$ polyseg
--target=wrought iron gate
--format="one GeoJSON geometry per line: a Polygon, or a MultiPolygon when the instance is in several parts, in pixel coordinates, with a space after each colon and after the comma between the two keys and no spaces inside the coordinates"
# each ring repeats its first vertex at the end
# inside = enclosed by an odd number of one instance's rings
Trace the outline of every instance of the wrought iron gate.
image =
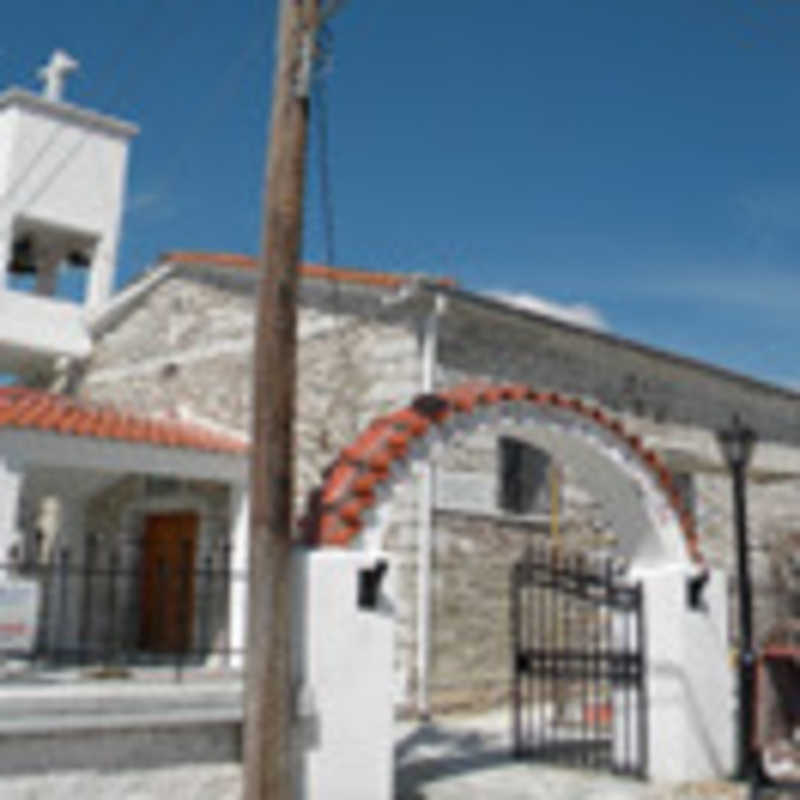
{"type": "Polygon", "coordinates": [[[644,777],[647,763],[646,707],[642,586],[623,582],[612,558],[591,558],[581,555],[565,556],[550,548],[530,548],[512,570],[511,595],[513,646],[513,735],[515,756],[574,766],[601,769],[644,777]]]}

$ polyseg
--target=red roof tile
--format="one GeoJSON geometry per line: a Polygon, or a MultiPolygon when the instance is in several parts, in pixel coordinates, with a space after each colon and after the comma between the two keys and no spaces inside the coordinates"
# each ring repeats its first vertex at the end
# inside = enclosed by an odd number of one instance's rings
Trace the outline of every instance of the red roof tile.
{"type": "Polygon", "coordinates": [[[214,432],[199,426],[173,421],[149,419],[124,413],[113,408],[90,405],[65,396],[22,387],[1,387],[0,392],[0,429],[24,429],[55,433],[60,435],[84,437],[222,453],[239,454],[248,450],[244,440],[214,432]]]}
{"type": "MultiPolygon", "coordinates": [[[[305,278],[328,280],[361,285],[385,288],[398,288],[412,282],[412,276],[396,273],[377,272],[360,269],[335,267],[311,263],[302,263],[301,268],[301,276],[305,278]]],[[[160,256],[159,262],[186,265],[200,265],[248,270],[253,271],[258,268],[258,260],[253,257],[240,254],[193,251],[175,251],[165,253],[160,256]]],[[[450,278],[432,279],[438,285],[450,287],[455,286],[456,282],[450,278]]]]}

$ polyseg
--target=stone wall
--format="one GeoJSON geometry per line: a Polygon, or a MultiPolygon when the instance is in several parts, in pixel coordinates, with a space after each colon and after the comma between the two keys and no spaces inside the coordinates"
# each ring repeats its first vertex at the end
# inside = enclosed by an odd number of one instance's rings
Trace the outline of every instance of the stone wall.
{"type": "MultiPolygon", "coordinates": [[[[245,436],[250,433],[255,280],[198,270],[170,277],[149,293],[131,313],[98,340],[78,393],[92,400],[111,403],[152,415],[170,416],[218,426],[245,436]]],[[[348,299],[329,286],[326,291],[313,293],[301,304],[299,317],[296,499],[299,506],[331,460],[374,416],[388,411],[419,391],[420,379],[416,323],[413,318],[401,324],[391,306],[384,308],[375,292],[348,299]]]]}
{"type": "Polygon", "coordinates": [[[440,348],[441,379],[446,382],[457,376],[483,376],[523,382],[593,399],[614,411],[661,423],[676,423],[713,430],[728,423],[736,411],[766,439],[800,446],[800,395],[681,357],[669,355],[633,343],[504,308],[454,297],[441,325],[440,348]]]}
{"type": "Polygon", "coordinates": [[[511,567],[529,543],[543,541],[548,533],[547,521],[521,523],[453,512],[436,512],[434,519],[432,575],[431,663],[430,686],[432,707],[436,709],[471,708],[490,705],[507,698],[510,685],[511,663],[510,581],[511,567]]]}

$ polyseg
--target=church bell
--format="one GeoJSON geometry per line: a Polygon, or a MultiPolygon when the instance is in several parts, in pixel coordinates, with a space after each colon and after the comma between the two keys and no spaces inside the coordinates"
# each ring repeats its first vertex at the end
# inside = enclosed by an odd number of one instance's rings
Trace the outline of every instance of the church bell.
{"type": "Polygon", "coordinates": [[[24,275],[35,274],[37,270],[34,258],[33,243],[31,237],[27,236],[18,239],[14,241],[10,260],[8,266],[8,272],[17,275],[24,275]]]}

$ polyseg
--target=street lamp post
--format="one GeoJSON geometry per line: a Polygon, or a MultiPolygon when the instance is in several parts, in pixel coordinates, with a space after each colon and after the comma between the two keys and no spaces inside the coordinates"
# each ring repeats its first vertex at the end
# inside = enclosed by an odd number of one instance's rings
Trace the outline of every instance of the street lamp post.
{"type": "Polygon", "coordinates": [[[740,631],[739,656],[739,689],[740,709],[738,772],[743,779],[749,779],[754,773],[752,745],[753,724],[754,670],[755,657],[752,640],[752,591],[749,564],[745,485],[746,481],[746,472],[757,438],[754,430],[742,424],[738,414],[734,414],[730,427],[718,431],[717,437],[732,476],[733,486],[734,517],[736,534],[740,631]]]}

